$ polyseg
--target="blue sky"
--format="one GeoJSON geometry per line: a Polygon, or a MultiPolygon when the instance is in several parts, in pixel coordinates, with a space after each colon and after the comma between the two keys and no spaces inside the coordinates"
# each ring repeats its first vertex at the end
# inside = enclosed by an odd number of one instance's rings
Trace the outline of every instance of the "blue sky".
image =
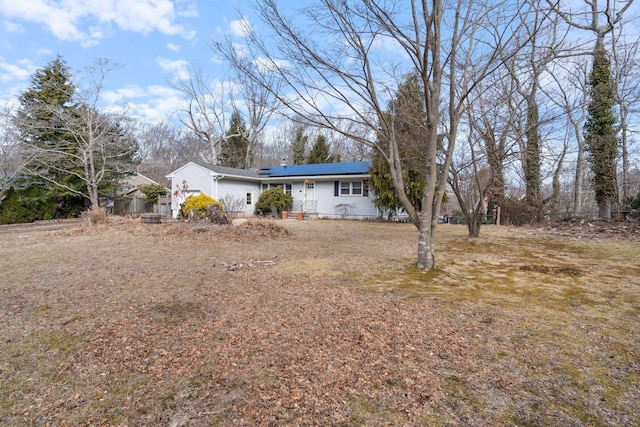
{"type": "Polygon", "coordinates": [[[122,66],[108,74],[103,100],[108,103],[127,104],[131,116],[152,120],[167,117],[176,110],[181,96],[169,86],[169,81],[187,72],[190,65],[201,68],[212,79],[225,79],[224,65],[212,58],[212,52],[207,43],[212,39],[221,39],[226,36],[242,37],[238,14],[248,18],[252,11],[249,0],[0,0],[0,104],[8,102],[28,86],[30,77],[35,70],[44,66],[60,54],[74,72],[80,72],[99,58],[106,58],[122,66]]]}

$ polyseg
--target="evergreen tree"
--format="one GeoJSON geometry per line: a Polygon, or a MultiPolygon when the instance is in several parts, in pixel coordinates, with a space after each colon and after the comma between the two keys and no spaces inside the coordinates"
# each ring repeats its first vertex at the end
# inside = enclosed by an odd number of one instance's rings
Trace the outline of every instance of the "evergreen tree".
{"type": "MultiPolygon", "coordinates": [[[[422,143],[426,137],[424,125],[426,116],[424,100],[419,77],[416,73],[410,73],[398,87],[395,98],[390,102],[387,111],[387,120],[393,124],[395,130],[398,147],[399,157],[403,165],[403,181],[406,193],[414,207],[419,208],[424,186],[424,177],[421,172],[424,168],[425,158],[421,151],[422,143]]],[[[373,165],[370,171],[371,175],[371,188],[376,196],[374,203],[381,210],[388,210],[391,215],[402,207],[394,189],[388,164],[377,152],[373,158],[373,165]]]]}
{"type": "Polygon", "coordinates": [[[307,164],[311,164],[332,163],[341,161],[339,155],[332,154],[330,146],[326,140],[326,137],[323,135],[318,135],[316,140],[311,149],[307,158],[307,164]]]}
{"type": "Polygon", "coordinates": [[[51,63],[34,74],[31,87],[24,91],[20,98],[20,107],[15,119],[20,134],[22,147],[26,160],[25,170],[30,181],[24,188],[39,184],[43,192],[53,194],[61,210],[55,215],[59,216],[78,213],[89,205],[94,209],[100,206],[101,196],[111,195],[119,180],[135,171],[137,163],[137,145],[125,127],[127,117],[102,113],[97,107],[106,74],[111,68],[107,60],[99,60],[88,72],[93,86],[76,91],[69,70],[59,57],[51,63]]]}
{"type": "Polygon", "coordinates": [[[299,127],[296,131],[296,136],[294,141],[292,144],[293,164],[297,165],[306,163],[306,147],[308,136],[304,134],[304,127],[299,127]]]}
{"type": "Polygon", "coordinates": [[[222,165],[230,167],[241,168],[249,168],[253,162],[253,153],[249,152],[249,142],[246,136],[247,132],[245,123],[240,113],[236,109],[232,114],[229,128],[221,146],[220,157],[222,165]]]}
{"type": "Polygon", "coordinates": [[[616,197],[617,188],[616,177],[616,161],[618,142],[616,135],[616,117],[613,110],[615,103],[615,90],[611,74],[610,62],[603,47],[595,49],[593,67],[589,80],[591,101],[588,107],[588,115],[584,130],[585,141],[593,174],[593,181],[596,198],[599,208],[599,215],[601,219],[611,219],[611,203],[616,197]]]}
{"type": "MultiPolygon", "coordinates": [[[[71,136],[66,130],[58,115],[53,114],[56,109],[71,113],[76,108],[73,99],[76,89],[72,81],[72,75],[66,63],[59,56],[43,68],[36,71],[31,78],[31,84],[19,97],[20,106],[15,119],[15,123],[19,131],[21,141],[28,146],[32,146],[37,149],[71,154],[72,148],[71,136]]],[[[64,182],[67,186],[82,192],[84,184],[75,174],[68,156],[58,156],[57,160],[45,163],[38,157],[29,159],[25,167],[32,172],[24,179],[23,187],[40,188],[37,198],[50,197],[58,204],[59,210],[56,215],[64,217],[71,216],[85,208],[85,201],[83,197],[62,187],[50,185],[50,181],[64,182]]]]}
{"type": "Polygon", "coordinates": [[[10,187],[0,205],[0,224],[27,223],[42,219],[54,219],[58,209],[58,205],[53,200],[40,186],[32,186],[17,191],[14,187],[10,187]]]}

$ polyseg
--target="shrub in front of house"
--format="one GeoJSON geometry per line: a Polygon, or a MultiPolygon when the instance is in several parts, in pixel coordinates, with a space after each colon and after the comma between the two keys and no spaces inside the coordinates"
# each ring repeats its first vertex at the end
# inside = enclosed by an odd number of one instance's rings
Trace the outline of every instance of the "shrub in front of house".
{"type": "Polygon", "coordinates": [[[261,193],[256,204],[256,213],[263,215],[272,213],[272,208],[276,209],[278,213],[285,211],[290,210],[293,204],[293,199],[291,195],[285,193],[281,187],[274,187],[261,193]]]}
{"type": "Polygon", "coordinates": [[[182,217],[189,218],[189,213],[193,210],[197,212],[198,218],[202,219],[206,217],[207,211],[208,206],[213,205],[217,205],[219,210],[224,210],[221,204],[211,197],[207,195],[200,193],[202,194],[195,195],[188,197],[182,205],[181,209],[182,217]]]}

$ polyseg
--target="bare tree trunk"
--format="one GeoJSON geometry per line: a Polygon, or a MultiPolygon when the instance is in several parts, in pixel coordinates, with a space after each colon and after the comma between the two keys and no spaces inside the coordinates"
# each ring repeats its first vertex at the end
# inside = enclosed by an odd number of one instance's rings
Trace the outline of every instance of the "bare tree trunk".
{"type": "Polygon", "coordinates": [[[621,198],[619,198],[618,203],[619,203],[626,199],[630,196],[630,187],[629,164],[628,141],[629,125],[627,121],[628,111],[626,105],[621,105],[620,110],[620,117],[621,121],[620,125],[621,131],[621,140],[622,162],[622,190],[621,198]]]}
{"type": "Polygon", "coordinates": [[[418,239],[417,268],[422,269],[433,268],[435,267],[434,244],[434,234],[428,217],[427,216],[428,212],[423,211],[418,215],[420,215],[418,231],[419,232],[418,239]]]}
{"type": "Polygon", "coordinates": [[[561,189],[560,176],[562,170],[564,159],[568,150],[568,146],[566,141],[562,152],[559,158],[553,175],[552,186],[552,191],[550,207],[550,211],[552,216],[557,216],[561,189]]]}
{"type": "Polygon", "coordinates": [[[573,212],[575,216],[583,216],[584,183],[585,171],[585,142],[581,135],[581,131],[577,129],[578,141],[578,149],[576,161],[576,165],[574,185],[574,195],[573,212]]]}
{"type": "Polygon", "coordinates": [[[568,121],[568,129],[576,143],[576,164],[574,174],[573,200],[570,212],[571,216],[583,216],[584,185],[585,171],[585,143],[583,135],[583,128],[587,113],[587,106],[588,90],[586,86],[588,78],[587,64],[580,58],[570,60],[566,59],[557,62],[553,65],[561,70],[549,73],[556,83],[553,90],[545,90],[547,97],[563,111],[568,121]]]}

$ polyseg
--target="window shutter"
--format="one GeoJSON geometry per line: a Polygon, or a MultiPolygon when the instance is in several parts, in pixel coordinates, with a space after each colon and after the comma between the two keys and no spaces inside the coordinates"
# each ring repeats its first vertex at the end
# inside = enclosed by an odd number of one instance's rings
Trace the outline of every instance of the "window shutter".
{"type": "Polygon", "coordinates": [[[338,197],[339,195],[339,189],[340,185],[339,181],[335,181],[334,184],[334,197],[338,197]]]}
{"type": "Polygon", "coordinates": [[[364,180],[363,183],[363,190],[362,194],[364,197],[368,197],[369,193],[369,182],[368,180],[364,180]]]}

